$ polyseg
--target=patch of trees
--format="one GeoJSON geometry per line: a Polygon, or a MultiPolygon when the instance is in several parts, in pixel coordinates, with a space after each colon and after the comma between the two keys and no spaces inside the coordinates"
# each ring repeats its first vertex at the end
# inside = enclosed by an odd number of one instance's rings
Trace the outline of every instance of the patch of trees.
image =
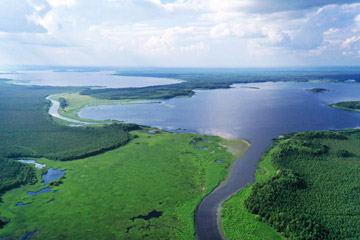
{"type": "Polygon", "coordinates": [[[331,91],[330,90],[322,88],[313,88],[311,89],[307,89],[308,92],[317,93],[322,93],[327,91],[331,91]]]}
{"type": "Polygon", "coordinates": [[[336,107],[342,108],[346,109],[355,110],[360,110],[360,101],[346,101],[344,102],[340,102],[333,105],[336,107]]]}
{"type": "Polygon", "coordinates": [[[256,219],[267,223],[275,228],[278,232],[284,232],[286,237],[290,237],[292,239],[326,239],[327,233],[324,228],[319,225],[310,215],[299,212],[292,205],[293,201],[296,201],[296,192],[306,188],[306,183],[299,175],[288,169],[278,170],[275,176],[268,181],[260,184],[258,183],[253,186],[251,195],[244,202],[246,208],[252,213],[258,215],[256,219]]]}
{"type": "Polygon", "coordinates": [[[269,152],[273,166],[278,169],[274,176],[263,182],[254,184],[250,195],[244,202],[245,206],[251,213],[256,214],[257,219],[270,225],[290,239],[360,239],[360,214],[358,210],[360,205],[360,177],[358,169],[360,168],[360,150],[358,138],[360,130],[348,130],[343,131],[309,132],[293,134],[274,142],[273,150],[269,152]]]}
{"type": "Polygon", "coordinates": [[[60,107],[63,109],[64,109],[69,106],[68,105],[68,104],[66,100],[67,99],[60,97],[62,98],[59,98],[60,107]]]}
{"type": "Polygon", "coordinates": [[[24,164],[13,160],[9,160],[1,159],[0,157],[0,164],[1,168],[0,175],[0,194],[4,192],[13,188],[15,188],[23,184],[31,183],[32,184],[36,182],[37,180],[36,175],[34,169],[28,164],[24,164]]]}

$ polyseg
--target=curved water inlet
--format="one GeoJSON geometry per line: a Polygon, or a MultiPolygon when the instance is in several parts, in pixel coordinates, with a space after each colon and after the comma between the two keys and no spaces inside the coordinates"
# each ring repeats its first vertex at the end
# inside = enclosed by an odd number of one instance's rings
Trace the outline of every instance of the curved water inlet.
{"type": "Polygon", "coordinates": [[[60,103],[57,101],[50,98],[53,96],[47,96],[46,99],[51,101],[52,104],[50,108],[49,109],[48,113],[53,117],[64,120],[71,123],[80,124],[78,125],[68,125],[73,127],[86,125],[101,124],[109,124],[112,122],[103,122],[99,123],[93,122],[87,122],[74,119],[63,116],[59,114],[60,103]]]}

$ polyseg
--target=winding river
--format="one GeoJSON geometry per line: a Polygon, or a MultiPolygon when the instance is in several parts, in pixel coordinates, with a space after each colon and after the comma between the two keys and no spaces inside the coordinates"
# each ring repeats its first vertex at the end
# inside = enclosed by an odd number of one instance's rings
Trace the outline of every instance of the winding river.
{"type": "Polygon", "coordinates": [[[349,100],[359,100],[360,84],[303,83],[267,82],[252,84],[236,84],[230,89],[204,90],[196,91],[196,95],[191,98],[176,98],[164,101],[160,104],[107,105],[85,108],[78,113],[81,118],[99,120],[111,119],[153,126],[176,132],[192,132],[203,134],[219,135],[226,138],[239,139],[244,139],[250,142],[251,146],[245,156],[234,163],[230,175],[225,184],[215,190],[202,201],[197,210],[195,222],[197,237],[201,240],[221,239],[221,231],[218,227],[219,210],[223,202],[249,183],[254,182],[254,174],[257,168],[256,164],[260,158],[261,154],[268,148],[272,140],[282,134],[292,132],[337,129],[356,128],[360,126],[360,114],[358,113],[331,108],[327,104],[349,100]],[[305,90],[316,87],[332,90],[324,93],[311,93],[305,90]]]}

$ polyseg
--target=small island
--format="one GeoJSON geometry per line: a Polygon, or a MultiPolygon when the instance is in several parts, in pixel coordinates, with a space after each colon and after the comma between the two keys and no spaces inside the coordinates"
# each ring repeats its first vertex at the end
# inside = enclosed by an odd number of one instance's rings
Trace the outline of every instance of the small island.
{"type": "Polygon", "coordinates": [[[311,89],[306,89],[306,91],[314,93],[323,93],[328,91],[332,91],[327,89],[321,88],[313,88],[311,89]]]}
{"type": "Polygon", "coordinates": [[[360,101],[343,101],[345,102],[341,102],[329,105],[332,107],[351,111],[356,111],[360,112],[360,101]]]}

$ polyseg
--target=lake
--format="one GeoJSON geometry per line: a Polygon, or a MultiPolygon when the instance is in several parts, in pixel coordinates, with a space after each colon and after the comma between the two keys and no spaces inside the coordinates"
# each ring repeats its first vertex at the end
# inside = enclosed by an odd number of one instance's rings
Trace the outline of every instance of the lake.
{"type": "Polygon", "coordinates": [[[13,80],[12,83],[24,85],[53,86],[75,86],[79,87],[84,86],[96,86],[110,88],[144,87],[158,85],[165,85],[178,83],[181,82],[173,79],[164,78],[142,77],[119,76],[113,74],[116,73],[111,71],[89,72],[59,72],[48,70],[43,70],[41,71],[22,71],[11,73],[1,73],[0,78],[13,80]]]}
{"type": "Polygon", "coordinates": [[[271,82],[243,84],[236,84],[230,89],[204,90],[196,91],[196,95],[190,98],[176,98],[164,101],[160,104],[105,105],[85,108],[79,112],[79,117],[97,120],[111,119],[158,127],[166,130],[216,135],[233,139],[245,139],[251,143],[251,147],[242,159],[234,163],[230,176],[225,184],[217,189],[203,200],[196,213],[196,231],[199,239],[221,239],[217,226],[217,212],[220,205],[233,194],[237,192],[249,183],[254,182],[254,175],[256,168],[256,164],[262,154],[271,143],[271,140],[285,133],[303,131],[354,128],[360,127],[360,113],[353,112],[331,108],[327,104],[350,100],[360,100],[360,84],[311,83],[271,82]],[[312,88],[325,88],[333,91],[321,93],[312,93],[305,90],[312,88]]]}

